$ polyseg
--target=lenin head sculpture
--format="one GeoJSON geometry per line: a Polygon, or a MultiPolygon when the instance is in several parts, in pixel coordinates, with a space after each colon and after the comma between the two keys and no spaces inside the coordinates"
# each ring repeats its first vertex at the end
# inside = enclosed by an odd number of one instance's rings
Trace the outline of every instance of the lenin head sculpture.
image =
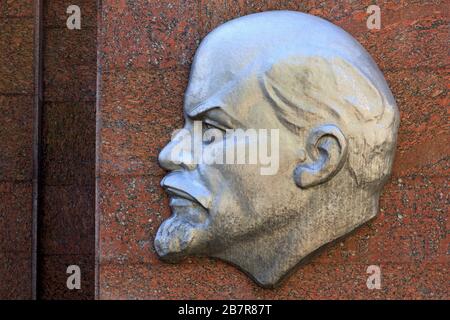
{"type": "Polygon", "coordinates": [[[205,37],[195,55],[184,103],[185,125],[159,155],[160,165],[170,172],[160,183],[170,196],[171,217],[162,223],[155,238],[156,251],[163,261],[176,262],[189,255],[216,257],[238,266],[262,286],[273,287],[304,258],[323,245],[344,235],[377,215],[380,192],[390,173],[394,155],[399,117],[395,101],[379,69],[364,48],[342,29],[322,19],[307,14],[285,11],[274,11],[249,15],[224,23],[205,37]],[[258,161],[246,163],[237,161],[196,161],[189,147],[200,149],[200,157],[207,157],[225,151],[243,149],[252,151],[265,149],[276,165],[258,161]],[[236,137],[236,129],[247,132],[277,132],[268,139],[263,135],[236,137]],[[196,130],[203,134],[202,139],[192,142],[196,130]]]}

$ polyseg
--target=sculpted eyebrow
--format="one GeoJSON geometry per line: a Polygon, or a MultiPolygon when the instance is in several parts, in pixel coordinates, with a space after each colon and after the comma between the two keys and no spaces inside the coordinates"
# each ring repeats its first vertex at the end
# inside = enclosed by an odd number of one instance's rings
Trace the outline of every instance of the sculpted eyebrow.
{"type": "Polygon", "coordinates": [[[193,118],[197,118],[214,109],[221,108],[220,106],[216,106],[209,104],[199,104],[190,111],[187,113],[189,117],[193,118]]]}
{"type": "MultiPolygon", "coordinates": [[[[199,112],[190,112],[188,115],[193,119],[200,119],[213,125],[225,130],[231,127],[231,124],[229,116],[227,114],[221,107],[215,106],[216,107],[205,108],[199,112]]],[[[192,110],[197,111],[197,109],[192,110]]]]}
{"type": "Polygon", "coordinates": [[[220,125],[226,129],[242,127],[241,123],[231,115],[222,106],[209,104],[201,104],[186,114],[193,119],[200,119],[204,120],[208,119],[220,125]]]}

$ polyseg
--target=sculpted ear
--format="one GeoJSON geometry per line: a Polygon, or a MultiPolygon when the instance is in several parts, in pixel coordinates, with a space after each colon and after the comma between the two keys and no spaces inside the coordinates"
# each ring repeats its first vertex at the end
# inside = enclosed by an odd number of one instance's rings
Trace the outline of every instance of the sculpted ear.
{"type": "Polygon", "coordinates": [[[328,124],[317,127],[311,131],[307,141],[306,150],[309,158],[312,162],[299,164],[294,171],[294,179],[297,185],[301,188],[307,188],[315,186],[325,182],[329,180],[341,170],[347,158],[347,141],[341,130],[337,126],[328,124]]]}

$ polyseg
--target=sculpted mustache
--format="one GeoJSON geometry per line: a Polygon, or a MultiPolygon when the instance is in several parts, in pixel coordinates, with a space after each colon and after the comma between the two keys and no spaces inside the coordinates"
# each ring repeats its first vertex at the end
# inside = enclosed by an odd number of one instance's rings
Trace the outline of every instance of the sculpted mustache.
{"type": "Polygon", "coordinates": [[[189,200],[198,202],[202,206],[206,209],[209,209],[211,204],[211,195],[209,191],[202,185],[195,181],[184,176],[184,173],[172,173],[164,177],[161,182],[161,186],[170,194],[184,198],[189,200]]]}

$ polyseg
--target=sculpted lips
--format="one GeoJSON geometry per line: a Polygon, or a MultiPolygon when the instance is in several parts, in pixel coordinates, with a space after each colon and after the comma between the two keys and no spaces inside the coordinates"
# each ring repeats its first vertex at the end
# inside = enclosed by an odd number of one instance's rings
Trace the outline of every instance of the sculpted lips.
{"type": "Polygon", "coordinates": [[[161,185],[170,195],[183,198],[188,200],[197,202],[206,209],[209,209],[211,204],[211,196],[209,191],[205,187],[194,180],[190,177],[186,176],[186,174],[182,172],[173,172],[164,177],[161,182],[161,185]]]}

